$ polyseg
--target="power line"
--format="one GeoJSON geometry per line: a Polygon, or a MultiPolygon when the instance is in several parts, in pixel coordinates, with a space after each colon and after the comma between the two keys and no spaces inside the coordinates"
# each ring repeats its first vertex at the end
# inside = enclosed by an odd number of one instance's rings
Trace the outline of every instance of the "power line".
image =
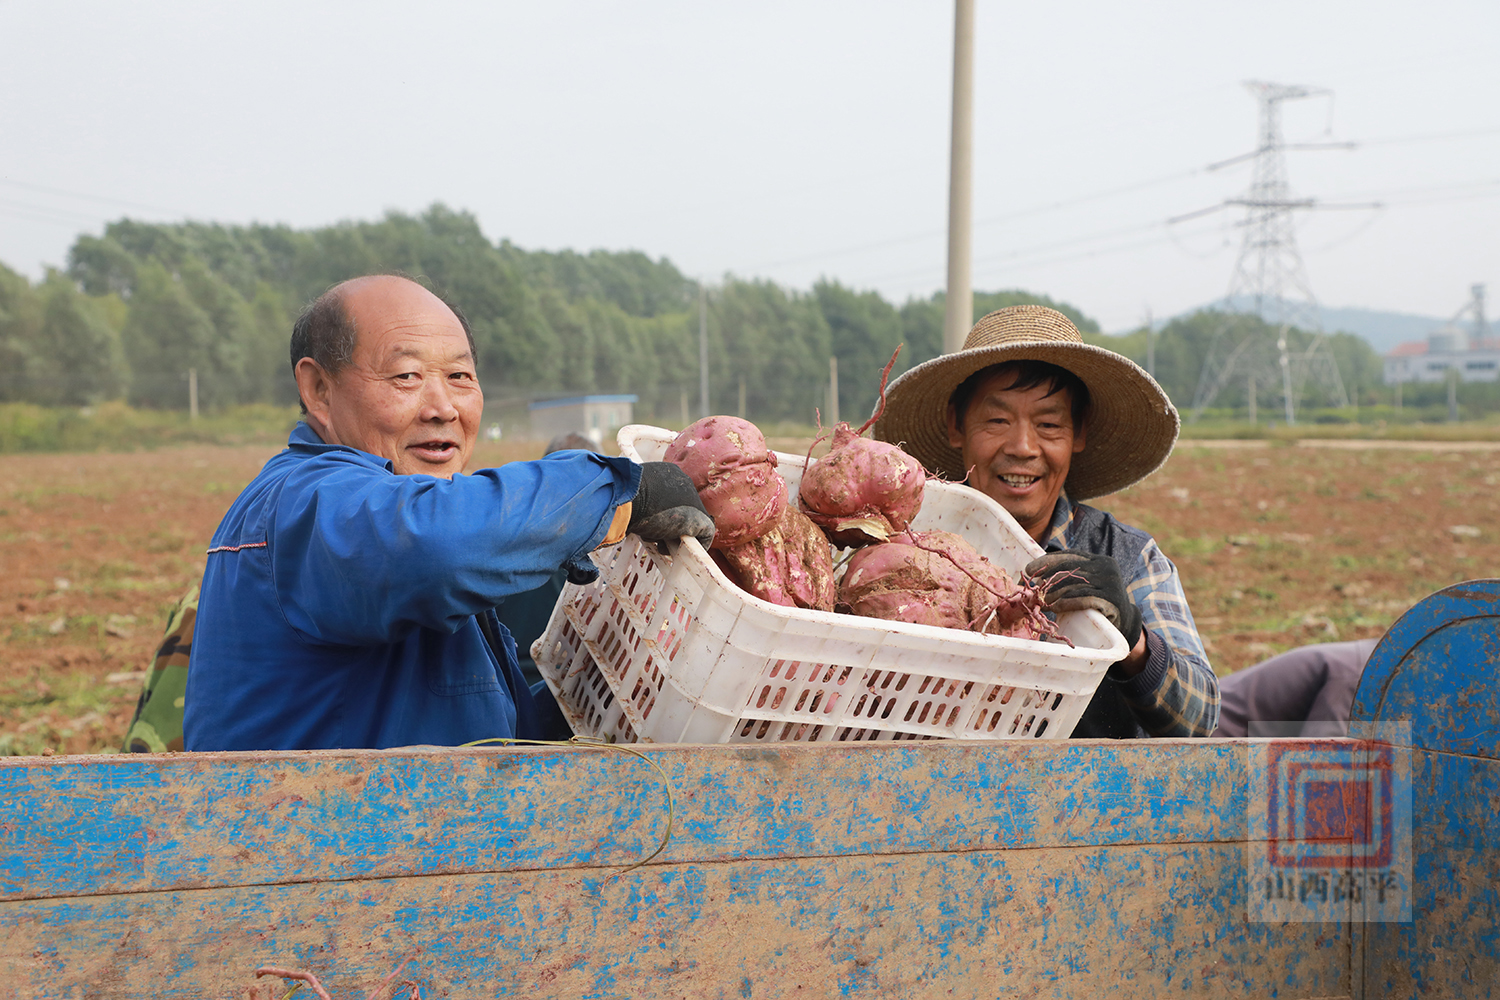
{"type": "Polygon", "coordinates": [[[174,208],[168,208],[51,187],[28,182],[4,178],[0,178],[0,185],[18,188],[40,193],[109,205],[113,205],[172,215],[186,216],[190,214],[174,208]]]}
{"type": "MultiPolygon", "coordinates": [[[[1200,167],[1169,173],[1065,200],[1050,202],[976,220],[974,224],[976,229],[1058,211],[1139,191],[1204,173],[1206,169],[1200,167]]],[[[918,242],[943,236],[946,230],[931,229],[889,239],[850,245],[836,249],[816,252],[795,257],[748,265],[737,270],[751,271],[843,256],[876,249],[882,249],[918,242]]]]}

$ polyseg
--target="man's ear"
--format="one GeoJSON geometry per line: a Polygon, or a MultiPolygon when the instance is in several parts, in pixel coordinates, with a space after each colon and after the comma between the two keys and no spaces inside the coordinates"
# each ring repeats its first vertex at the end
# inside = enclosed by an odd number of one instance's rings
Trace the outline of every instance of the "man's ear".
{"type": "Polygon", "coordinates": [[[304,357],[298,361],[294,373],[301,401],[306,410],[309,424],[327,441],[327,429],[331,426],[330,405],[333,383],[325,369],[310,357],[304,357]]]}
{"type": "Polygon", "coordinates": [[[1074,440],[1072,450],[1073,455],[1080,453],[1085,449],[1087,434],[1086,435],[1087,427],[1086,421],[1082,420],[1077,422],[1074,432],[1074,440]]]}
{"type": "Polygon", "coordinates": [[[964,443],[964,434],[962,429],[959,425],[957,410],[954,404],[950,402],[946,409],[946,420],[948,435],[948,439],[950,446],[961,451],[964,443]]]}

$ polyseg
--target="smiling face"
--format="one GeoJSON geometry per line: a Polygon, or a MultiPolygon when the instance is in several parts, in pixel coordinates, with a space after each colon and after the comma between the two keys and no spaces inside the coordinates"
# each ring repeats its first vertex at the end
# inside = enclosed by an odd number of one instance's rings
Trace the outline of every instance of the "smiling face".
{"type": "Polygon", "coordinates": [[[467,336],[456,315],[436,296],[407,279],[377,276],[347,283],[342,302],[356,333],[352,361],[332,376],[310,358],[299,360],[296,372],[309,423],[325,442],[346,445],[389,460],[398,475],[421,473],[448,478],[464,469],[475,443],[484,405],[467,336]]]}
{"type": "Polygon", "coordinates": [[[1027,389],[1010,388],[1017,383],[1016,372],[1000,370],[979,382],[960,415],[951,403],[948,410],[949,443],[961,452],[964,467],[970,470],[967,483],[1000,503],[1037,542],[1047,531],[1074,457],[1085,446],[1085,428],[1081,422],[1074,424],[1072,392],[1046,381],[1027,389]]]}

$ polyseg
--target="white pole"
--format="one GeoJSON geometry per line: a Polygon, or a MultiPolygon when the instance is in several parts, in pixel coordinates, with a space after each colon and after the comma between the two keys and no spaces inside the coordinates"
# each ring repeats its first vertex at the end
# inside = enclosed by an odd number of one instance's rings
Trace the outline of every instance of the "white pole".
{"type": "Polygon", "coordinates": [[[971,257],[973,116],[972,111],[974,0],[955,0],[955,29],[950,167],[950,200],[946,298],[943,343],[944,354],[960,350],[973,321],[971,257]]]}
{"type": "Polygon", "coordinates": [[[1152,313],[1149,306],[1146,311],[1146,370],[1154,379],[1155,375],[1155,351],[1154,326],[1152,313]]]}
{"type": "Polygon", "coordinates": [[[829,363],[828,416],[827,421],[829,426],[835,426],[840,422],[839,407],[838,364],[836,356],[830,356],[829,363]]]}
{"type": "Polygon", "coordinates": [[[700,356],[699,363],[700,417],[710,416],[709,387],[708,345],[706,314],[706,286],[700,282],[699,310],[700,316],[699,344],[700,356]]]}
{"type": "Polygon", "coordinates": [[[198,418],[198,390],[196,368],[190,368],[188,373],[189,393],[189,409],[190,421],[195,422],[198,418]]]}

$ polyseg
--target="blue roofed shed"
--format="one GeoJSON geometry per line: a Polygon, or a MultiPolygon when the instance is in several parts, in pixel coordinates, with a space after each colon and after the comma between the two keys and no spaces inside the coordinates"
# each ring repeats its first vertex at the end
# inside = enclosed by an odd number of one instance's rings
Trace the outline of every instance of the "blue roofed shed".
{"type": "Polygon", "coordinates": [[[528,406],[533,436],[548,438],[571,432],[583,433],[597,444],[601,443],[605,435],[620,427],[633,422],[633,404],[638,401],[638,396],[633,394],[589,395],[531,402],[528,406]]]}

